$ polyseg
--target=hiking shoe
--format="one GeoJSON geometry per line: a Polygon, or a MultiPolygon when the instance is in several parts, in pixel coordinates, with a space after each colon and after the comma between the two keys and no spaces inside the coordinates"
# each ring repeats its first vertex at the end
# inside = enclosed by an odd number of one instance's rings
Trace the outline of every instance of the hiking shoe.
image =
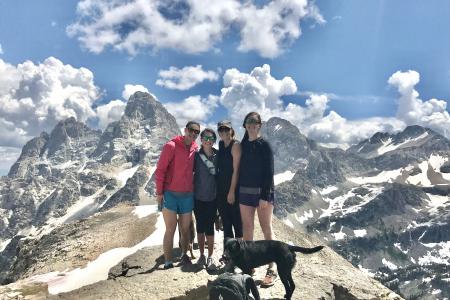
{"type": "Polygon", "coordinates": [[[174,266],[172,262],[165,262],[164,267],[165,270],[173,268],[174,266]]]}
{"type": "Polygon", "coordinates": [[[183,254],[183,255],[180,260],[180,265],[190,265],[192,264],[191,260],[187,254],[183,254]]]}
{"type": "Polygon", "coordinates": [[[261,287],[269,287],[273,285],[275,280],[277,276],[277,275],[273,269],[267,269],[265,277],[262,281],[261,283],[261,287]]]}
{"type": "Polygon", "coordinates": [[[213,271],[217,270],[217,267],[215,263],[213,258],[212,257],[208,257],[206,265],[206,269],[209,271],[213,271]]]}
{"type": "Polygon", "coordinates": [[[206,266],[206,259],[205,255],[201,255],[197,261],[198,266],[199,265],[206,266]]]}

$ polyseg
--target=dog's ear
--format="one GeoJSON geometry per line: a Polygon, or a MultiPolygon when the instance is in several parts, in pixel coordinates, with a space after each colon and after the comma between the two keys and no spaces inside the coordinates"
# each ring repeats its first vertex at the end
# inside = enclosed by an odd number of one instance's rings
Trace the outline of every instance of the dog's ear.
{"type": "Polygon", "coordinates": [[[230,251],[233,253],[235,253],[239,251],[240,249],[240,244],[238,240],[234,239],[230,242],[230,251]]]}

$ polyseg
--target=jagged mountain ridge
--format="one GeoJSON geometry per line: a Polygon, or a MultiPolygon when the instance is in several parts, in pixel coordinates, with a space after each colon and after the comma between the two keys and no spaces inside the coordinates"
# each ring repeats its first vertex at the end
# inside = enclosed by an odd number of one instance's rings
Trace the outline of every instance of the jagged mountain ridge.
{"type": "Polygon", "coordinates": [[[44,132],[26,144],[17,162],[12,166],[8,176],[0,178],[0,246],[17,234],[26,235],[41,229],[46,225],[65,222],[90,215],[101,209],[109,208],[120,202],[128,202],[136,204],[149,199],[145,189],[149,189],[150,170],[155,164],[161,147],[170,138],[180,133],[175,119],[151,94],[138,92],[130,97],[124,114],[120,120],[109,124],[104,132],[93,130],[71,118],[59,122],[50,134],[44,132]]]}
{"type": "MultiPolygon", "coordinates": [[[[305,154],[307,163],[296,170],[290,169],[295,174],[292,178],[278,185],[275,190],[277,202],[276,215],[286,218],[286,223],[305,232],[316,234],[355,265],[372,273],[383,282],[405,296],[420,299],[437,299],[449,297],[450,259],[450,209],[450,178],[449,169],[450,141],[432,130],[418,126],[410,126],[397,134],[379,133],[346,150],[317,147],[308,149],[305,154]],[[433,274],[434,270],[439,270],[443,273],[433,274]],[[400,280],[394,280],[399,273],[400,280]]],[[[311,143],[298,135],[280,136],[279,127],[295,126],[286,121],[273,118],[266,123],[265,134],[272,145],[287,144],[282,146],[290,150],[290,160],[300,159],[292,149],[292,144],[296,147],[308,147],[311,143]]],[[[286,162],[286,156],[274,149],[276,165],[280,160],[286,162]]]]}

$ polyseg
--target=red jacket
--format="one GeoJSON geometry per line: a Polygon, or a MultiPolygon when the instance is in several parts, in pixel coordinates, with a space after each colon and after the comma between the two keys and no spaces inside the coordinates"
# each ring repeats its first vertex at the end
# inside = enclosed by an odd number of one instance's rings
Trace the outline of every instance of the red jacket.
{"type": "Polygon", "coordinates": [[[156,191],[156,195],[162,195],[164,191],[185,192],[193,192],[193,170],[195,154],[198,148],[198,147],[194,140],[188,150],[184,143],[184,136],[177,136],[164,145],[155,171],[156,191]]]}

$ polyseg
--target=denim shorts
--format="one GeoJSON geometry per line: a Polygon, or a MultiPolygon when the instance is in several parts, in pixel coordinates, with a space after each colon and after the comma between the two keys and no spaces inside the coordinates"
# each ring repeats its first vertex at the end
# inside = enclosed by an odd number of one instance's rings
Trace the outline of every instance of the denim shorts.
{"type": "Polygon", "coordinates": [[[193,197],[193,193],[182,193],[167,191],[164,192],[164,196],[163,207],[164,207],[178,214],[182,214],[191,213],[193,209],[194,205],[193,197]]]}

